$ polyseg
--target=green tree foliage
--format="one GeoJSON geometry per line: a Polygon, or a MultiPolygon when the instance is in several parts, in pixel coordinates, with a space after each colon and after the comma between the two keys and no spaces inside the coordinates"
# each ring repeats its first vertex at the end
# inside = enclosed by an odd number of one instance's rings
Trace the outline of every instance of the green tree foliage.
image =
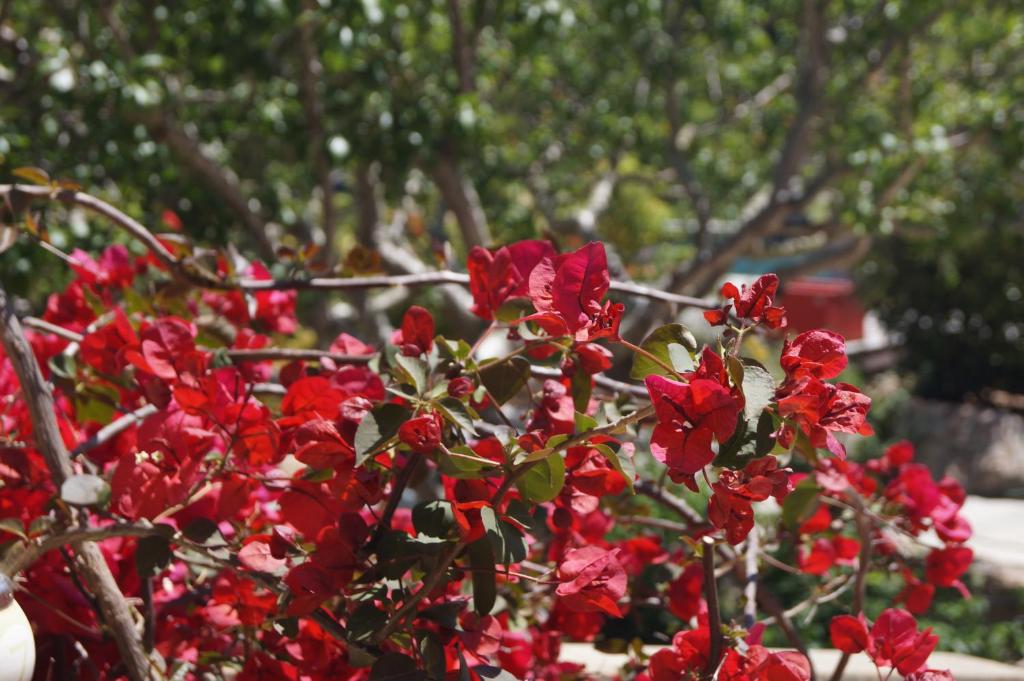
{"type": "MultiPolygon", "coordinates": [[[[641,0],[434,0],[425,2],[312,0],[158,3],[6,0],[0,37],[0,149],[8,167],[37,166],[96,190],[156,227],[165,208],[180,214],[187,234],[210,243],[228,238],[244,255],[267,257],[278,245],[323,244],[322,263],[347,273],[376,265],[356,244],[379,251],[384,270],[409,271],[410,263],[458,260],[470,245],[544,235],[573,245],[598,236],[624,256],[629,275],[683,293],[707,293],[739,256],[781,258],[784,277],[849,265],[877,246],[877,264],[868,277],[889,322],[914,309],[940,326],[945,296],[921,300],[923,282],[895,284],[888,273],[937,272],[959,295],[977,257],[1019,253],[1019,188],[1024,21],[1021,2],[981,3],[965,0],[772,0],[768,2],[641,0]]],[[[107,237],[74,214],[49,220],[50,234],[59,247],[98,245],[107,237]]],[[[53,264],[24,248],[16,259],[22,291],[53,264]]],[[[993,299],[1006,296],[1006,286],[984,285],[993,299]]],[[[993,318],[992,338],[1004,332],[993,318]]]]}

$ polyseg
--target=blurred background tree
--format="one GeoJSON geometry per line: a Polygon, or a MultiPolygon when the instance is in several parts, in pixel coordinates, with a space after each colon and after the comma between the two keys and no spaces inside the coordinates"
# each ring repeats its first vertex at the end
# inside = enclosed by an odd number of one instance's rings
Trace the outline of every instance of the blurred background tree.
{"type": "MultiPolygon", "coordinates": [[[[435,0],[426,2],[309,0],[157,1],[3,0],[0,4],[0,147],[8,169],[35,165],[102,195],[157,228],[180,218],[186,235],[207,244],[228,241],[243,254],[270,262],[281,247],[322,246],[316,263],[342,272],[409,271],[461,262],[469,246],[543,235],[569,246],[600,236],[620,254],[618,274],[682,293],[707,294],[740,257],[769,258],[784,278],[854,265],[870,253],[861,272],[868,300],[916,349],[905,360],[924,391],[947,398],[1022,382],[1021,279],[1024,12],[1020,1],[982,3],[971,0],[772,0],[765,2],[643,0],[435,0]]],[[[302,298],[307,316],[325,330],[356,323],[367,337],[380,334],[368,296],[343,305],[323,295],[302,298]]],[[[30,297],[48,289],[62,267],[35,249],[19,246],[11,286],[30,297]]],[[[110,235],[76,212],[48,224],[56,246],[97,247],[110,235]]],[[[644,323],[654,324],[672,311],[651,305],[644,323]]]]}

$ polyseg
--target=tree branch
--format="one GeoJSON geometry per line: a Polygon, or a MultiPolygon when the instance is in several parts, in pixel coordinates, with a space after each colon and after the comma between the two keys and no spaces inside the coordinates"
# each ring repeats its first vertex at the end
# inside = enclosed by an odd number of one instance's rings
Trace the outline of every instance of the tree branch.
{"type": "MultiPolygon", "coordinates": [[[[73,472],[70,459],[57,424],[53,397],[4,291],[0,286],[1,340],[8,358],[18,378],[31,419],[37,448],[45,460],[55,487],[59,488],[73,472]]],[[[135,681],[146,681],[156,677],[155,668],[143,649],[131,611],[106,563],[105,559],[97,546],[87,541],[75,543],[76,565],[83,579],[97,599],[104,618],[111,631],[131,679],[135,681]]]]}
{"type": "Polygon", "coordinates": [[[321,226],[324,234],[325,250],[329,260],[333,260],[333,249],[335,233],[335,216],[330,162],[327,153],[323,123],[324,109],[319,90],[322,65],[316,51],[317,43],[314,24],[317,8],[315,1],[305,0],[303,14],[299,24],[300,77],[299,81],[302,104],[306,119],[308,143],[308,159],[320,189],[321,213],[321,226]]]}
{"type": "Polygon", "coordinates": [[[215,162],[204,153],[198,141],[188,135],[179,123],[167,112],[150,111],[140,116],[140,120],[155,140],[164,144],[181,161],[184,166],[206,183],[210,190],[220,198],[228,209],[238,217],[262,257],[271,262],[275,257],[275,247],[269,236],[267,223],[257,211],[252,210],[235,174],[215,162]]]}

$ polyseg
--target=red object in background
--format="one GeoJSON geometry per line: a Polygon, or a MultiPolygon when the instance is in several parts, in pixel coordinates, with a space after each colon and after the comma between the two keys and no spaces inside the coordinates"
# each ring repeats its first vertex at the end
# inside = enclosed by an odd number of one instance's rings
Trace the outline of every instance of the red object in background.
{"type": "Polygon", "coordinates": [[[864,307],[856,295],[854,282],[844,279],[805,278],[793,281],[785,286],[777,303],[786,309],[789,332],[800,332],[820,328],[827,328],[840,334],[848,341],[863,338],[864,307]]]}

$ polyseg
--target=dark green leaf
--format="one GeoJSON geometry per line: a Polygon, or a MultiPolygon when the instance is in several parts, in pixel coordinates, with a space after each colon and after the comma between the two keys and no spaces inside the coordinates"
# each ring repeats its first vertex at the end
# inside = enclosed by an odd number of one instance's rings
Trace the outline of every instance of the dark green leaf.
{"type": "Polygon", "coordinates": [[[469,546],[468,551],[472,573],[472,581],[474,608],[477,613],[484,615],[489,614],[496,601],[496,582],[495,563],[491,544],[488,539],[484,538],[474,542],[469,546]]]}
{"type": "MultiPolygon", "coordinates": [[[[697,343],[692,333],[683,324],[671,323],[660,327],[648,335],[641,345],[642,348],[678,372],[690,371],[694,368],[693,355],[697,349],[697,343]]],[[[630,373],[631,378],[641,380],[650,375],[662,375],[671,376],[670,372],[648,357],[636,353],[630,373]]]]}
{"type": "Polygon", "coordinates": [[[355,609],[348,619],[348,633],[350,638],[355,641],[364,641],[368,639],[387,623],[388,615],[371,602],[364,602],[355,609]]]}
{"type": "Polygon", "coordinates": [[[159,535],[151,535],[140,538],[137,544],[135,555],[135,562],[138,575],[143,578],[154,576],[169,564],[173,554],[167,537],[159,535]]]}
{"type": "Polygon", "coordinates": [[[798,484],[794,490],[786,497],[782,505],[782,521],[789,528],[794,530],[814,513],[819,502],[818,495],[821,490],[811,478],[806,478],[798,484]]]}
{"type": "Polygon", "coordinates": [[[579,412],[585,412],[590,400],[593,385],[591,377],[581,370],[577,369],[572,377],[570,386],[574,404],[574,408],[579,412]]]}
{"type": "Polygon", "coordinates": [[[382,445],[395,436],[399,428],[409,417],[411,413],[408,409],[396,404],[384,404],[367,413],[357,428],[354,440],[356,455],[356,466],[361,465],[370,457],[377,454],[382,445]]]}
{"type": "Polygon", "coordinates": [[[419,643],[419,650],[427,674],[430,681],[444,681],[446,669],[446,660],[443,646],[440,642],[435,634],[428,632],[424,632],[419,643]]]}
{"type": "Polygon", "coordinates": [[[450,502],[434,500],[418,504],[413,508],[412,515],[413,525],[418,533],[433,537],[444,538],[448,536],[450,530],[454,524],[454,518],[450,502]]]}
{"type": "Polygon", "coordinates": [[[208,541],[214,534],[218,532],[218,526],[216,522],[211,519],[199,517],[193,520],[188,523],[183,530],[185,537],[194,542],[202,544],[208,541]]]}
{"type": "Polygon", "coordinates": [[[472,670],[482,679],[489,681],[519,681],[519,679],[510,673],[497,667],[486,665],[479,665],[472,670]]]}
{"type": "Polygon", "coordinates": [[[389,652],[382,655],[374,664],[370,672],[370,681],[422,681],[427,678],[425,673],[418,669],[416,662],[411,658],[400,653],[389,652]]]}
{"type": "Polygon", "coordinates": [[[494,400],[500,405],[504,404],[517,394],[526,384],[530,376],[531,365],[529,361],[522,357],[516,356],[506,360],[489,364],[481,368],[479,373],[482,382],[494,400]]]}

